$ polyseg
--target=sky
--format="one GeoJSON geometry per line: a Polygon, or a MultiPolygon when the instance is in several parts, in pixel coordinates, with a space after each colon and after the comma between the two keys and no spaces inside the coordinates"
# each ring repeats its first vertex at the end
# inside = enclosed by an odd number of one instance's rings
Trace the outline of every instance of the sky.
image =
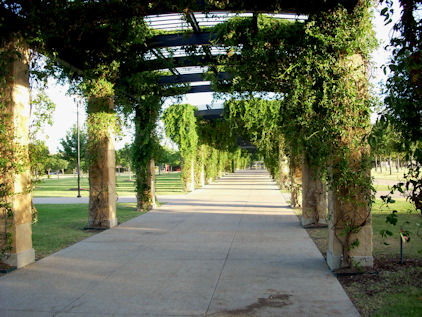
{"type": "MultiPolygon", "coordinates": [[[[53,79],[50,79],[46,90],[47,94],[56,105],[56,109],[53,115],[53,125],[44,127],[45,133],[40,138],[45,139],[47,145],[51,153],[57,153],[60,146],[60,140],[64,138],[67,131],[73,127],[76,123],[77,117],[77,106],[75,101],[75,97],[67,94],[68,87],[57,84],[53,79]]],[[[383,7],[381,6],[375,9],[374,16],[374,28],[380,44],[377,50],[372,53],[372,59],[373,65],[371,79],[372,83],[376,85],[381,81],[386,80],[382,70],[382,65],[388,62],[390,54],[385,48],[393,34],[392,31],[393,22],[386,26],[384,24],[384,19],[379,13],[383,7]]],[[[205,109],[207,104],[214,108],[222,108],[222,100],[213,100],[213,93],[186,94],[182,99],[171,98],[167,98],[163,106],[164,109],[174,103],[187,103],[195,105],[200,109],[205,109]]],[[[124,143],[132,143],[133,127],[124,128],[123,133],[125,135],[122,140],[117,140],[115,145],[116,149],[123,148],[124,143]]],[[[79,117],[81,124],[86,120],[85,106],[83,104],[79,112],[79,117]]],[[[399,18],[399,12],[398,1],[394,1],[395,9],[395,16],[393,20],[399,18]]],[[[375,112],[371,117],[372,122],[377,118],[375,112]]],[[[169,144],[168,140],[163,143],[169,144]]]]}

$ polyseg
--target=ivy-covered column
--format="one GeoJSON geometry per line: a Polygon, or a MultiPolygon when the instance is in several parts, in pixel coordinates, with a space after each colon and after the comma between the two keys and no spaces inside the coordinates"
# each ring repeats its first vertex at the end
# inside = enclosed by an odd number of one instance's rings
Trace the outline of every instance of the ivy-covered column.
{"type": "Polygon", "coordinates": [[[165,123],[166,135],[171,138],[179,147],[182,159],[182,180],[184,185],[184,189],[188,191],[193,191],[195,184],[195,164],[198,145],[197,122],[194,114],[197,108],[188,104],[181,105],[174,105],[166,109],[163,114],[163,119],[165,123]]]}
{"type": "Polygon", "coordinates": [[[302,163],[296,158],[291,157],[290,160],[289,164],[290,180],[291,202],[291,206],[294,207],[300,207],[300,200],[302,177],[302,166],[301,168],[302,163]]]}
{"type": "Polygon", "coordinates": [[[208,184],[213,182],[218,176],[218,150],[214,148],[207,145],[207,153],[208,157],[206,160],[205,170],[206,174],[206,181],[208,184]]]}
{"type": "Polygon", "coordinates": [[[136,187],[137,209],[139,211],[149,210],[155,207],[155,175],[154,152],[156,147],[157,141],[154,133],[161,103],[159,96],[152,96],[145,99],[143,105],[135,108],[135,135],[132,154],[133,169],[134,169],[136,176],[136,187]]]}
{"type": "Polygon", "coordinates": [[[30,184],[31,180],[29,168],[28,149],[28,119],[30,108],[29,70],[30,50],[22,40],[15,40],[0,48],[0,70],[5,70],[0,76],[0,198],[0,261],[19,268],[35,261],[35,254],[32,245],[32,222],[30,184]]]}
{"type": "Polygon", "coordinates": [[[192,159],[188,160],[184,164],[181,169],[185,169],[184,173],[186,176],[186,190],[189,191],[194,191],[195,189],[195,161],[193,157],[192,159]]]}
{"type": "Polygon", "coordinates": [[[101,79],[99,80],[90,82],[87,87],[88,97],[88,105],[87,109],[88,115],[87,123],[88,129],[88,144],[87,148],[89,167],[89,183],[90,187],[89,204],[89,215],[87,228],[104,229],[113,227],[117,225],[116,210],[116,182],[114,136],[116,129],[116,116],[114,111],[113,92],[112,85],[105,80],[101,79]]]}
{"type": "Polygon", "coordinates": [[[147,209],[151,209],[156,207],[155,187],[155,160],[152,158],[149,163],[148,168],[147,183],[149,184],[150,192],[148,193],[150,198],[150,204],[147,209]]]}
{"type": "Polygon", "coordinates": [[[201,187],[204,187],[206,182],[205,177],[205,156],[206,148],[205,150],[206,145],[204,144],[202,144],[200,148],[200,154],[201,158],[200,167],[200,180],[199,182],[201,187]]]}
{"type": "MultiPolygon", "coordinates": [[[[297,90],[301,92],[300,98],[293,98],[298,105],[312,104],[312,111],[309,110],[307,124],[303,140],[307,153],[313,155],[312,159],[318,162],[317,166],[326,171],[329,190],[328,210],[329,214],[329,237],[327,255],[327,263],[331,269],[359,266],[361,267],[372,266],[372,233],[370,207],[372,201],[369,148],[367,142],[370,129],[370,113],[371,99],[368,87],[367,60],[375,43],[371,20],[371,1],[357,1],[354,8],[348,10],[340,5],[326,12],[320,12],[310,18],[307,24],[305,39],[311,49],[303,51],[303,55],[299,60],[302,67],[298,67],[297,90]]],[[[311,109],[306,106],[305,111],[311,109]]]]}
{"type": "Polygon", "coordinates": [[[318,168],[311,166],[310,161],[306,159],[302,167],[302,217],[301,221],[303,226],[317,225],[326,224],[327,200],[326,188],[323,182],[318,168]]]}
{"type": "Polygon", "coordinates": [[[286,157],[281,157],[279,160],[279,180],[280,186],[282,189],[290,187],[289,186],[289,174],[290,174],[288,161],[286,157]]]}
{"type": "MultiPolygon", "coordinates": [[[[334,151],[330,170],[332,181],[332,189],[329,193],[328,207],[329,211],[329,241],[327,253],[327,263],[331,269],[354,266],[361,267],[373,267],[373,257],[371,209],[371,179],[370,175],[371,163],[369,147],[366,136],[369,130],[369,118],[366,103],[356,100],[355,104],[350,103],[346,113],[350,120],[346,123],[350,125],[344,127],[345,131],[336,144],[334,151]]],[[[343,70],[343,80],[353,87],[355,95],[364,100],[367,95],[367,82],[365,62],[360,54],[355,54],[344,58],[340,65],[343,70]]]]}
{"type": "Polygon", "coordinates": [[[281,140],[279,141],[278,152],[278,171],[279,173],[278,178],[279,186],[283,189],[287,189],[289,186],[289,166],[288,159],[285,154],[283,150],[283,141],[281,140]]]}
{"type": "MultiPolygon", "coordinates": [[[[327,263],[331,269],[353,266],[360,267],[373,267],[372,223],[370,204],[370,198],[371,194],[369,188],[363,184],[351,189],[348,184],[344,184],[334,190],[330,190],[328,194],[329,236],[327,255],[327,263]]],[[[353,168],[352,173],[358,171],[365,171],[368,179],[370,178],[370,162],[368,153],[364,150],[355,149],[346,160],[350,163],[349,167],[353,168]]],[[[344,172],[336,167],[332,169],[332,178],[339,179],[344,172]]]]}

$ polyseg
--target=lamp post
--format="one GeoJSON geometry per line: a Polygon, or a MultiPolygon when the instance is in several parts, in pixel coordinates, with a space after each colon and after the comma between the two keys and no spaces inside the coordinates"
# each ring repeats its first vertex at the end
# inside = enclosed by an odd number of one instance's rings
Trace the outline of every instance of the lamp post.
{"type": "Polygon", "coordinates": [[[79,105],[81,101],[78,97],[77,102],[77,165],[78,183],[78,193],[77,197],[79,198],[81,197],[80,192],[80,139],[79,120],[79,105]]]}

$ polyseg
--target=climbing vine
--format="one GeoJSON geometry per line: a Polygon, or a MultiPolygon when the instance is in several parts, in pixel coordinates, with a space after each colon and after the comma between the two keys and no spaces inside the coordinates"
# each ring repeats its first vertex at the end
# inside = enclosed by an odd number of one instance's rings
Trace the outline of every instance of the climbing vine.
{"type": "Polygon", "coordinates": [[[163,113],[163,119],[167,136],[178,145],[182,160],[182,179],[186,190],[192,190],[193,183],[192,182],[194,179],[192,175],[194,171],[194,167],[198,145],[198,136],[196,126],[196,119],[194,113],[198,108],[188,104],[184,104],[182,105],[174,105],[166,109],[163,113]]]}

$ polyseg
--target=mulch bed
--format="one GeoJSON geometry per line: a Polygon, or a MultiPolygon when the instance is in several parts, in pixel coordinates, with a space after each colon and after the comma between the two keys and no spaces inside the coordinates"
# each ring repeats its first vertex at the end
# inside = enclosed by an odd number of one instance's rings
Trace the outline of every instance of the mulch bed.
{"type": "Polygon", "coordinates": [[[16,267],[10,266],[4,263],[0,263],[0,276],[4,274],[6,274],[15,270],[16,270],[16,267]]]}
{"type": "MultiPolygon", "coordinates": [[[[351,284],[356,282],[361,284],[363,289],[367,285],[368,285],[376,281],[380,280],[380,273],[385,271],[388,272],[397,272],[404,269],[409,268],[418,267],[422,267],[422,260],[418,259],[406,259],[402,265],[398,258],[374,258],[374,267],[367,271],[360,272],[356,270],[348,271],[336,271],[338,279],[342,285],[346,287],[351,284]]],[[[420,288],[422,281],[422,273],[419,274],[419,276],[414,276],[415,286],[420,288]]],[[[370,296],[372,294],[366,293],[370,296]]]]}

